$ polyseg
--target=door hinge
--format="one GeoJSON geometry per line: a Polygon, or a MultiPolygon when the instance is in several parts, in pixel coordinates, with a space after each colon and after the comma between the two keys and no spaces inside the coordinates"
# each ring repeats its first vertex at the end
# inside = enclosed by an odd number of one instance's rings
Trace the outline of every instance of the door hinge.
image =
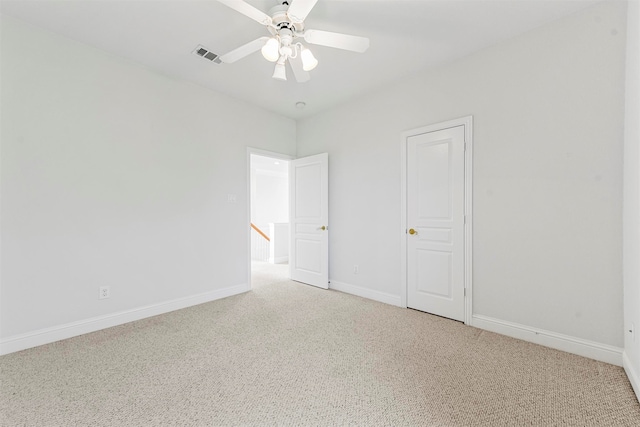
{"type": "Polygon", "coordinates": [[[466,298],[466,288],[464,288],[464,295],[466,298]]]}

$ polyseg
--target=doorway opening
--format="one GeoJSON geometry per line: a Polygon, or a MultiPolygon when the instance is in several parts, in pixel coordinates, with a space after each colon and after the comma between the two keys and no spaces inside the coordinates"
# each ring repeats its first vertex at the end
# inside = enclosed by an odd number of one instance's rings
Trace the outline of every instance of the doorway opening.
{"type": "Polygon", "coordinates": [[[259,150],[249,149],[249,206],[250,228],[250,260],[249,279],[250,287],[254,288],[284,281],[289,279],[289,157],[274,153],[270,153],[259,150]]]}

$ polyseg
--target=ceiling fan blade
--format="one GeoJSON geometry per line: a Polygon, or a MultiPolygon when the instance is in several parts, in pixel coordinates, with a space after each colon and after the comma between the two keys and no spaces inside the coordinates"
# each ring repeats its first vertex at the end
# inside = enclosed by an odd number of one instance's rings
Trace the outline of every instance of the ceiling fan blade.
{"type": "Polygon", "coordinates": [[[356,36],[317,30],[306,30],[304,33],[304,38],[308,43],[331,47],[341,49],[362,53],[368,49],[369,45],[369,39],[365,37],[356,36]]]}
{"type": "Polygon", "coordinates": [[[289,63],[293,72],[295,78],[298,83],[302,83],[306,82],[310,80],[310,72],[304,71],[300,53],[294,58],[289,57],[289,63]]]}
{"type": "Polygon", "coordinates": [[[269,38],[265,36],[252,41],[229,52],[219,57],[223,63],[232,63],[249,55],[261,49],[269,38]]]}
{"type": "Polygon", "coordinates": [[[262,24],[267,26],[272,25],[272,21],[271,17],[266,14],[258,9],[241,0],[217,0],[217,1],[258,22],[262,24]]]}
{"type": "Polygon", "coordinates": [[[287,12],[288,18],[294,23],[301,23],[305,20],[309,13],[315,5],[318,0],[293,0],[287,12]]]}

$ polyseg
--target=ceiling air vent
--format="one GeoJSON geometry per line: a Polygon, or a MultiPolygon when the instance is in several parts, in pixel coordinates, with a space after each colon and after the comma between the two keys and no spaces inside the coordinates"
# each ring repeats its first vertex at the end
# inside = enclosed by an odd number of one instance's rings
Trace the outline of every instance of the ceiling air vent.
{"type": "Polygon", "coordinates": [[[193,53],[204,58],[217,64],[220,64],[221,62],[218,55],[210,51],[204,47],[200,45],[199,45],[194,49],[193,53]]]}

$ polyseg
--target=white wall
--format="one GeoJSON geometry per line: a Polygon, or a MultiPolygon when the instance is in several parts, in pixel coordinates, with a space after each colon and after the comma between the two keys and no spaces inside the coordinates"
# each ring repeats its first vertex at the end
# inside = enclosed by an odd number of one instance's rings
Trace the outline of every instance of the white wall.
{"type": "Polygon", "coordinates": [[[625,334],[624,338],[625,368],[637,395],[640,400],[640,339],[638,335],[640,326],[640,3],[632,0],[629,4],[627,27],[626,97],[624,152],[623,252],[624,296],[624,318],[625,334]],[[628,332],[634,327],[634,335],[628,332]]]}
{"type": "Polygon", "coordinates": [[[269,235],[271,239],[269,243],[269,262],[273,264],[284,263],[288,263],[289,255],[290,234],[289,233],[290,223],[269,223],[269,235]]]}
{"type": "MultiPolygon", "coordinates": [[[[50,328],[210,292],[247,285],[246,146],[294,155],[296,123],[224,96],[151,71],[95,49],[2,17],[1,75],[2,103],[0,180],[1,208],[1,262],[0,339],[4,342],[50,328]],[[96,289],[103,284],[112,286],[112,298],[98,301],[96,289]],[[227,194],[236,194],[237,204],[227,204],[227,194]]],[[[625,4],[604,4],[371,95],[298,123],[299,155],[330,152],[331,279],[376,292],[399,296],[400,133],[404,130],[472,114],[475,128],[474,216],[474,313],[615,346],[622,346],[622,138],[625,4]],[[360,265],[360,275],[352,275],[353,264],[360,265]]],[[[638,238],[625,239],[625,307],[625,322],[638,318],[638,238]]],[[[625,236],[638,231],[638,155],[626,156],[625,236]]],[[[635,343],[624,340],[629,366],[639,371],[638,337],[635,343]]],[[[637,132],[627,119],[626,150],[637,153],[637,132]]],[[[627,88],[628,101],[628,114],[637,114],[637,93],[627,88]]],[[[637,34],[637,16],[629,18],[637,34]]]]}
{"type": "Polygon", "coordinates": [[[620,348],[622,344],[622,153],[624,102],[625,3],[608,3],[555,22],[435,70],[424,72],[403,82],[298,123],[298,156],[327,151],[330,159],[330,279],[386,295],[400,296],[400,135],[402,131],[468,115],[474,115],[474,314],[620,348]],[[359,275],[352,274],[353,264],[359,264],[359,275]]]}
{"type": "Polygon", "coordinates": [[[295,122],[214,92],[165,76],[101,51],[2,16],[1,75],[2,93],[1,224],[2,262],[1,337],[5,345],[17,338],[50,328],[150,306],[222,290],[247,288],[248,236],[246,146],[288,154],[295,154],[295,122]],[[111,299],[98,300],[98,286],[111,285],[111,299]],[[237,203],[227,203],[227,194],[236,194],[237,203]]]}

